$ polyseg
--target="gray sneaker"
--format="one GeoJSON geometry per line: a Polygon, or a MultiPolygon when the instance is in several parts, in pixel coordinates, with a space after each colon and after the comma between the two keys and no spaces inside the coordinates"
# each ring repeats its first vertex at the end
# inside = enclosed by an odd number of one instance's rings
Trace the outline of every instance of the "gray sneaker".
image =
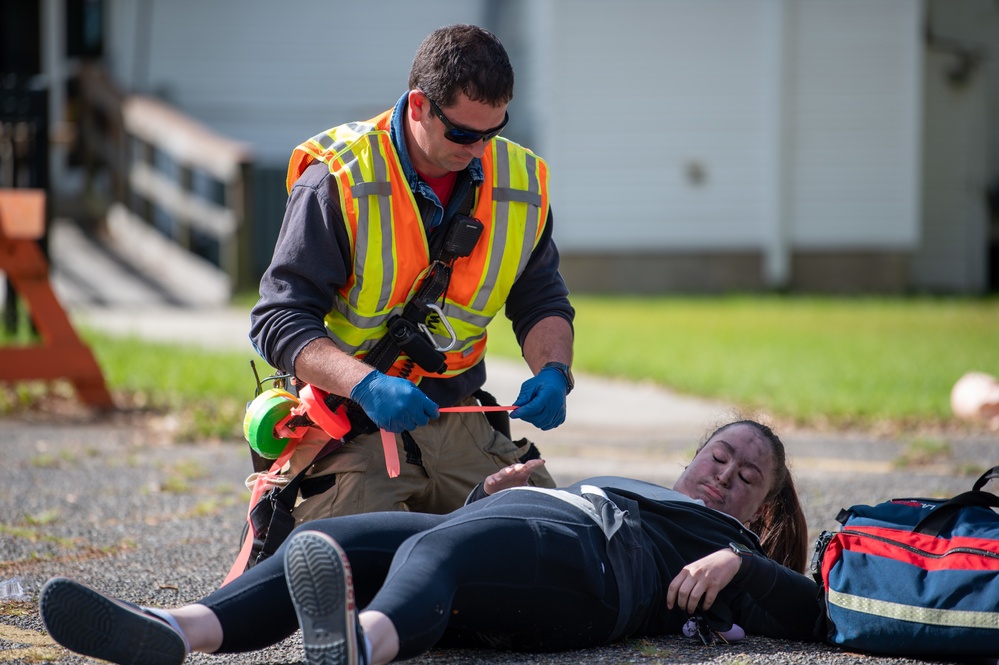
{"type": "Polygon", "coordinates": [[[187,651],[185,638],[166,622],[136,605],[111,598],[73,580],[65,578],[53,578],[46,583],[40,594],[40,610],[45,628],[56,642],[70,650],[83,655],[123,665],[179,665],[185,660],[187,651]]]}
{"type": "Polygon", "coordinates": [[[304,531],[290,540],[284,559],[286,580],[303,635],[305,657],[307,665],[363,665],[364,640],[357,617],[350,565],[345,553],[336,541],[325,534],[314,531],[304,531]]]}

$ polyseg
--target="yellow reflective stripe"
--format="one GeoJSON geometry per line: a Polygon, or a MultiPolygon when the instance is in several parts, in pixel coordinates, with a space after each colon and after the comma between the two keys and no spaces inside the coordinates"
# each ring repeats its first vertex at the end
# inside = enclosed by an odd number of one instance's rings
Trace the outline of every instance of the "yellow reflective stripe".
{"type": "Polygon", "coordinates": [[[305,141],[297,147],[297,150],[307,153],[317,160],[321,159],[323,154],[327,152],[329,147],[333,145],[334,139],[327,134],[320,134],[305,141]]]}
{"type": "Polygon", "coordinates": [[[358,347],[371,335],[377,324],[368,325],[369,321],[352,309],[342,300],[338,300],[333,303],[335,308],[325,317],[327,332],[332,339],[339,340],[352,349],[358,347]]]}
{"type": "MultiPolygon", "coordinates": [[[[359,266],[363,267],[368,240],[367,229],[358,223],[356,232],[356,236],[353,240],[354,256],[354,271],[355,281],[348,294],[347,300],[351,307],[357,307],[361,292],[364,286],[362,277],[363,273],[359,266]]],[[[355,149],[357,143],[351,145],[349,149],[345,149],[338,155],[337,160],[342,165],[341,169],[346,172],[351,184],[351,192],[357,183],[363,183],[365,179],[355,149]]],[[[367,197],[363,197],[354,201],[354,205],[361,211],[367,207],[367,197]]],[[[346,222],[345,207],[341,209],[346,222]]],[[[335,162],[331,162],[330,167],[332,172],[335,162]]],[[[344,224],[349,228],[350,224],[344,224]]],[[[345,198],[342,193],[341,199],[345,198]]]]}
{"type": "Polygon", "coordinates": [[[366,134],[376,129],[376,125],[370,122],[358,121],[347,123],[341,127],[351,131],[358,135],[366,134]]]}
{"type": "Polygon", "coordinates": [[[488,252],[488,261],[475,298],[471,304],[472,308],[478,311],[484,311],[490,298],[495,292],[495,286],[498,281],[503,262],[503,254],[507,247],[509,240],[508,234],[509,228],[504,210],[497,210],[493,231],[488,252]]]}
{"type": "MultiPolygon", "coordinates": [[[[376,199],[378,206],[378,222],[380,226],[381,269],[382,279],[381,286],[375,311],[382,312],[388,305],[393,292],[397,273],[396,269],[397,265],[394,254],[395,250],[395,244],[393,226],[393,216],[391,204],[391,188],[389,170],[389,166],[382,151],[382,146],[377,134],[370,134],[372,165],[374,180],[389,185],[389,196],[380,195],[376,199]]],[[[369,223],[375,222],[369,218],[369,223]]]]}
{"type": "Polygon", "coordinates": [[[385,331],[385,327],[377,328],[354,327],[346,324],[340,316],[339,311],[329,313],[326,318],[327,336],[336,343],[338,347],[345,352],[355,355],[359,352],[368,351],[373,348],[385,331]]]}
{"type": "Polygon", "coordinates": [[[366,150],[353,150],[362,146],[352,146],[353,161],[346,165],[357,185],[351,188],[359,222],[355,246],[354,270],[355,282],[348,296],[351,306],[366,311],[383,312],[388,305],[396,278],[396,266],[394,258],[391,200],[391,188],[388,164],[381,150],[378,133],[371,133],[362,138],[367,141],[366,150]],[[382,269],[366,273],[365,266],[369,261],[375,261],[382,269]]]}
{"type": "MultiPolygon", "coordinates": [[[[470,340],[478,339],[492,318],[474,314],[450,303],[442,308],[452,327],[458,340],[456,348],[460,348],[468,344],[470,340]]],[[[434,333],[443,332],[443,326],[435,326],[434,333]]],[[[444,336],[441,336],[441,341],[444,341],[444,336]]]]}
{"type": "Polygon", "coordinates": [[[480,330],[480,332],[464,340],[464,342],[458,345],[450,352],[446,355],[450,356],[454,355],[459,356],[463,356],[470,352],[476,343],[478,343],[486,334],[485,330],[480,330]]]}
{"type": "Polygon", "coordinates": [[[328,153],[336,154],[348,147],[350,141],[342,138],[338,139],[333,134],[333,129],[315,136],[298,147],[317,158],[321,158],[323,154],[328,153]]]}
{"type": "Polygon", "coordinates": [[[535,176],[539,167],[536,156],[524,150],[528,177],[526,196],[532,195],[537,197],[537,203],[524,202],[529,206],[525,212],[527,216],[524,234],[525,240],[530,239],[531,250],[522,252],[516,273],[515,279],[522,274],[539,239],[539,229],[544,220],[542,216],[546,216],[546,212],[541,210],[541,199],[539,179],[535,176]]]}
{"type": "Polygon", "coordinates": [[[829,589],[827,593],[827,603],[849,610],[881,617],[931,625],[985,629],[999,629],[999,612],[938,609],[914,606],[862,597],[829,589]]]}
{"type": "Polygon", "coordinates": [[[312,141],[320,147],[324,152],[328,150],[336,143],[336,139],[328,133],[324,133],[313,137],[312,141]]]}
{"type": "Polygon", "coordinates": [[[493,185],[494,217],[493,232],[489,246],[488,261],[475,298],[471,304],[472,308],[480,311],[485,310],[490,298],[496,291],[495,287],[502,267],[504,254],[507,250],[510,219],[509,203],[505,201],[497,202],[495,198],[495,190],[500,189],[510,189],[511,181],[509,153],[510,149],[508,143],[501,141],[494,141],[494,156],[493,163],[494,181],[493,185]]]}
{"type": "MultiPolygon", "coordinates": [[[[385,334],[388,319],[397,314],[401,315],[408,297],[406,301],[394,304],[390,309],[368,315],[361,314],[353,305],[340,298],[333,298],[333,309],[325,320],[329,335],[335,341],[339,340],[352,353],[360,349],[371,349],[378,338],[385,334]],[[376,335],[369,343],[365,342],[371,335],[376,335]]],[[[421,284],[432,268],[429,266],[421,272],[416,281],[421,284]]]]}
{"type": "Polygon", "coordinates": [[[493,142],[494,154],[494,182],[492,183],[494,188],[510,188],[513,184],[511,180],[510,165],[510,146],[506,141],[498,140],[493,142]]]}
{"type": "Polygon", "coordinates": [[[534,155],[522,150],[527,168],[522,168],[518,159],[515,168],[511,168],[510,153],[514,148],[505,141],[495,141],[493,202],[495,219],[486,268],[471,306],[477,311],[497,311],[502,305],[513,284],[526,267],[537,240],[541,202],[540,185],[536,176],[537,161],[534,155]],[[509,264],[515,258],[516,268],[509,264]]]}
{"type": "Polygon", "coordinates": [[[536,173],[538,167],[536,156],[524,149],[523,154],[525,162],[526,168],[517,170],[511,174],[511,178],[510,187],[516,190],[530,193],[536,195],[538,199],[538,206],[540,206],[540,187],[536,173]]]}
{"type": "Polygon", "coordinates": [[[367,316],[361,314],[342,299],[336,298],[333,303],[335,311],[354,328],[373,329],[387,324],[387,320],[395,313],[401,313],[402,306],[373,315],[367,316]]]}
{"type": "Polygon", "coordinates": [[[487,280],[473,302],[473,308],[487,312],[498,311],[503,305],[503,301],[510,291],[520,271],[514,266],[526,265],[525,258],[530,256],[530,245],[525,245],[526,233],[509,233],[510,224],[497,225],[497,230],[502,229],[502,235],[497,234],[492,252],[487,280]],[[506,267],[502,260],[503,256],[507,257],[506,267]],[[516,264],[511,263],[516,257],[516,264]]]}
{"type": "MultiPolygon", "coordinates": [[[[459,305],[449,301],[446,305],[442,308],[446,315],[452,322],[459,321],[473,327],[481,329],[486,327],[493,319],[495,315],[485,315],[465,309],[459,305]]],[[[456,333],[459,328],[455,327],[456,333]]]]}

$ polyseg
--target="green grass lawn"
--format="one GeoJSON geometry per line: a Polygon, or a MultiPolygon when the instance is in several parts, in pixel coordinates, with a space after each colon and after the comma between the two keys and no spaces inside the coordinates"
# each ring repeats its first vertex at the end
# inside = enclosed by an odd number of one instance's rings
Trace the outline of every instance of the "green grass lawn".
{"type": "MultiPolygon", "coordinates": [[[[951,418],[948,393],[962,373],[975,370],[999,375],[999,298],[844,298],[764,296],[697,297],[612,297],[574,296],[577,311],[574,367],[580,372],[655,382],[686,394],[720,399],[806,424],[867,427],[886,422],[906,427],[946,424],[951,418]]],[[[196,435],[241,436],[242,412],[253,395],[252,353],[222,352],[117,338],[86,329],[81,334],[91,346],[119,403],[183,414],[181,431],[196,435]]],[[[520,354],[507,320],[501,316],[490,326],[490,355],[518,358],[520,354]]],[[[22,387],[0,393],[0,411],[30,407],[34,393],[22,387]]],[[[256,358],[261,379],[273,371],[256,358]]]]}
{"type": "MultiPolygon", "coordinates": [[[[646,298],[577,296],[572,299],[577,311],[574,367],[594,374],[653,381],[683,393],[726,400],[747,408],[764,410],[805,423],[866,426],[882,420],[904,424],[939,424],[951,418],[948,394],[960,375],[973,369],[999,375],[999,299],[878,298],[839,298],[760,296],[646,298]]],[[[493,322],[490,352],[511,357],[520,356],[506,320],[493,322]]]]}
{"type": "MultiPolygon", "coordinates": [[[[118,337],[83,327],[77,331],[94,354],[117,405],[127,411],[171,413],[178,441],[210,437],[225,439],[242,437],[242,424],[247,402],[253,399],[256,383],[250,360],[254,361],[261,380],[270,375],[274,370],[252,352],[228,352],[192,346],[152,342],[133,337],[118,337]]],[[[76,398],[69,383],[62,381],[47,385],[36,381],[10,386],[0,386],[0,414],[43,408],[55,398],[76,398]]],[[[22,326],[13,337],[0,331],[0,344],[22,345],[35,343],[27,329],[26,317],[22,317],[22,326]]]]}
{"type": "Polygon", "coordinates": [[[128,406],[174,412],[179,415],[179,437],[216,436],[221,438],[242,437],[242,424],[247,402],[253,399],[256,380],[249,361],[254,360],[259,378],[264,379],[274,370],[252,352],[226,352],[190,346],[153,343],[133,337],[119,338],[85,329],[83,336],[92,349],[111,389],[122,397],[128,406]]]}

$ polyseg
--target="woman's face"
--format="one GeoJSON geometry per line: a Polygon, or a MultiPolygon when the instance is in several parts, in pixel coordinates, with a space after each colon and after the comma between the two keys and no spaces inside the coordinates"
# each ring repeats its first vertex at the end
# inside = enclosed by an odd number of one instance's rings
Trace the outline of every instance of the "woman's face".
{"type": "Polygon", "coordinates": [[[695,456],[674,485],[674,489],[692,498],[703,500],[707,506],[728,514],[745,524],[753,521],[760,513],[775,477],[775,463],[771,446],[751,425],[740,424],[729,427],[715,434],[695,456]]]}

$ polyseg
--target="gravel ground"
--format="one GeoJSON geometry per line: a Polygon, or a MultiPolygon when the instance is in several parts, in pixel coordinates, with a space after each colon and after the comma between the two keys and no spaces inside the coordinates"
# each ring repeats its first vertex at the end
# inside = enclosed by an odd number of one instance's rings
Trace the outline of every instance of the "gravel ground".
{"type": "MultiPolygon", "coordinates": [[[[0,420],[0,583],[17,578],[27,595],[27,600],[0,602],[0,663],[74,663],[93,662],[69,654],[46,638],[37,611],[37,592],[49,577],[60,575],[72,577],[132,602],[170,607],[197,599],[218,586],[236,554],[248,495],[241,483],[250,470],[244,442],[171,443],[146,422],[119,417],[103,420],[67,417],[51,422],[12,419],[0,420]]],[[[897,472],[893,463],[918,449],[912,441],[882,440],[857,434],[784,433],[812,532],[834,528],[838,509],[899,496],[946,496],[966,490],[983,469],[997,461],[997,436],[940,436],[934,461],[897,472]]],[[[809,663],[882,665],[920,662],[847,653],[822,645],[751,637],[736,645],[705,647],[680,637],[625,642],[599,649],[556,654],[516,654],[489,651],[437,650],[411,663],[619,664],[630,663],[744,664],[809,663]]],[[[650,463],[681,459],[692,451],[693,441],[646,434],[622,444],[588,447],[538,441],[559,483],[605,473],[623,458],[650,460],[644,478],[669,485],[683,463],[650,463]]],[[[194,655],[190,663],[300,663],[300,639],[295,635],[283,643],[254,654],[230,656],[194,655]]]]}

